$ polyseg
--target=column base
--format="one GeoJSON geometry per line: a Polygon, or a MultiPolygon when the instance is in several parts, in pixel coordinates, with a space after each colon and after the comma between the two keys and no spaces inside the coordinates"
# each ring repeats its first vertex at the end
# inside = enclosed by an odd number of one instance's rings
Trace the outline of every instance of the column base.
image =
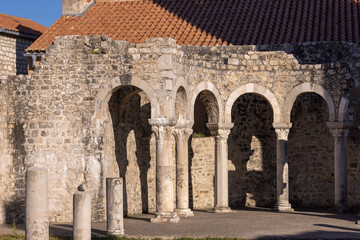
{"type": "Polygon", "coordinates": [[[194,215],[193,211],[189,208],[184,208],[186,209],[176,209],[175,211],[179,217],[190,217],[194,216],[194,215]]]}
{"type": "Polygon", "coordinates": [[[290,203],[282,203],[280,204],[276,204],[273,209],[273,211],[282,212],[294,212],[294,209],[292,208],[290,203]]]}
{"type": "Polygon", "coordinates": [[[218,213],[228,213],[232,212],[231,208],[229,207],[215,207],[213,210],[213,212],[218,213]]]}
{"type": "Polygon", "coordinates": [[[118,230],[114,231],[110,231],[112,232],[108,231],[105,233],[108,235],[113,235],[120,236],[124,235],[124,230],[118,230]]]}
{"type": "Polygon", "coordinates": [[[350,209],[348,205],[346,204],[337,204],[339,205],[335,205],[333,208],[333,210],[337,213],[346,213],[350,212],[350,209]]]}
{"type": "Polygon", "coordinates": [[[180,219],[177,214],[178,213],[173,212],[171,213],[156,213],[154,218],[151,219],[151,223],[177,223],[181,220],[180,219]]]}

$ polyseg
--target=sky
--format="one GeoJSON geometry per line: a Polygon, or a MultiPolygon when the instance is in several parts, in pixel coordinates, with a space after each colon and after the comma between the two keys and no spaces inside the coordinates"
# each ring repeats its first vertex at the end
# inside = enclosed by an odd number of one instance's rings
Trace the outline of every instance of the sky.
{"type": "Polygon", "coordinates": [[[20,17],[28,18],[47,27],[49,27],[61,16],[62,12],[62,0],[0,0],[0,12],[3,13],[20,17]]]}

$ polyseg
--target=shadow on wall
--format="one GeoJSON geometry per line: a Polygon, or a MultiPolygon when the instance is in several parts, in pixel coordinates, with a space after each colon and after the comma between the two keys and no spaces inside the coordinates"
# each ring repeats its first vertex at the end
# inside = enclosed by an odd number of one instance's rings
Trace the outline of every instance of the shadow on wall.
{"type": "Polygon", "coordinates": [[[125,214],[136,214],[144,212],[148,212],[148,194],[149,190],[148,183],[148,171],[150,167],[150,159],[151,161],[150,151],[151,127],[148,122],[151,117],[151,109],[149,101],[143,92],[142,93],[137,87],[123,87],[113,94],[109,102],[109,107],[113,123],[115,143],[115,153],[116,159],[119,169],[120,177],[124,178],[124,210],[125,214]]]}
{"type": "Polygon", "coordinates": [[[231,208],[238,208],[246,206],[253,207],[257,206],[266,207],[272,207],[276,201],[276,137],[274,129],[272,128],[273,118],[273,112],[269,103],[261,96],[254,94],[243,94],[234,104],[232,110],[232,121],[234,125],[228,140],[229,152],[229,180],[229,204],[231,208]]]}
{"type": "Polygon", "coordinates": [[[30,46],[32,42],[29,40],[28,40],[21,38],[17,38],[16,41],[16,75],[23,74],[23,75],[27,75],[28,73],[28,59],[24,56],[25,52],[26,54],[25,49],[30,46]]]}
{"type": "Polygon", "coordinates": [[[13,179],[15,185],[15,189],[10,189],[10,191],[14,191],[14,196],[12,196],[12,202],[5,202],[5,206],[6,222],[11,223],[15,221],[16,223],[20,223],[24,222],[25,218],[25,184],[26,186],[25,177],[25,166],[24,160],[26,157],[26,152],[24,146],[25,142],[24,123],[16,121],[12,130],[11,139],[13,146],[12,158],[13,160],[12,167],[13,165],[12,171],[10,174],[16,176],[13,179]]]}
{"type": "Polygon", "coordinates": [[[331,207],[334,201],[334,150],[333,148],[334,140],[326,123],[328,119],[328,111],[326,101],[315,93],[306,93],[299,96],[294,103],[291,115],[292,128],[290,128],[288,149],[289,153],[289,173],[290,203],[295,207],[331,207]]]}

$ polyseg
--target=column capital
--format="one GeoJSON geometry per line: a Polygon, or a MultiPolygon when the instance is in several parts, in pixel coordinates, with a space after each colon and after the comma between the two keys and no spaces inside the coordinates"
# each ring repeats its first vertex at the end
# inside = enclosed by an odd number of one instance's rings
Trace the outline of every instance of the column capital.
{"type": "Polygon", "coordinates": [[[292,123],[286,123],[276,122],[278,123],[273,123],[273,126],[275,130],[277,136],[277,140],[283,140],[288,141],[288,137],[289,131],[292,126],[292,123]]]}
{"type": "Polygon", "coordinates": [[[288,141],[288,136],[290,129],[288,128],[279,128],[275,129],[275,131],[277,136],[277,140],[281,140],[288,141]]]}
{"type": "Polygon", "coordinates": [[[342,141],[346,139],[348,135],[349,131],[349,129],[339,128],[332,128],[331,127],[330,132],[337,141],[342,141]]]}
{"type": "Polygon", "coordinates": [[[192,128],[174,128],[174,131],[173,132],[175,137],[177,141],[186,140],[188,140],[190,136],[193,132],[192,128]]]}
{"type": "Polygon", "coordinates": [[[210,134],[215,137],[217,138],[215,139],[227,140],[228,136],[231,132],[231,128],[235,125],[232,123],[207,123],[206,125],[209,130],[210,130],[210,134]]]}
{"type": "Polygon", "coordinates": [[[174,126],[176,125],[177,121],[176,119],[158,118],[156,119],[149,119],[149,123],[152,127],[152,130],[155,134],[156,139],[159,140],[164,140],[164,138],[168,139],[173,133],[174,126]]]}
{"type": "Polygon", "coordinates": [[[348,129],[354,126],[354,123],[352,122],[326,122],[327,126],[331,129],[348,129]]]}
{"type": "Polygon", "coordinates": [[[151,126],[175,126],[177,124],[177,120],[176,119],[162,118],[156,118],[154,119],[149,119],[148,121],[151,126]]]}
{"type": "Polygon", "coordinates": [[[290,129],[292,127],[292,123],[276,122],[277,123],[273,123],[273,128],[276,129],[290,129]]]}

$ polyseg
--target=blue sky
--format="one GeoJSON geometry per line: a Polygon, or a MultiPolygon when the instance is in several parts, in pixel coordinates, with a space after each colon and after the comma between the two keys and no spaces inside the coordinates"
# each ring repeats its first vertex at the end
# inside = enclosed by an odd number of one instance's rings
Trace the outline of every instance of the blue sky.
{"type": "Polygon", "coordinates": [[[48,27],[52,25],[61,15],[62,11],[62,0],[0,0],[0,12],[3,13],[20,17],[30,18],[30,19],[43,25],[48,27]]]}

